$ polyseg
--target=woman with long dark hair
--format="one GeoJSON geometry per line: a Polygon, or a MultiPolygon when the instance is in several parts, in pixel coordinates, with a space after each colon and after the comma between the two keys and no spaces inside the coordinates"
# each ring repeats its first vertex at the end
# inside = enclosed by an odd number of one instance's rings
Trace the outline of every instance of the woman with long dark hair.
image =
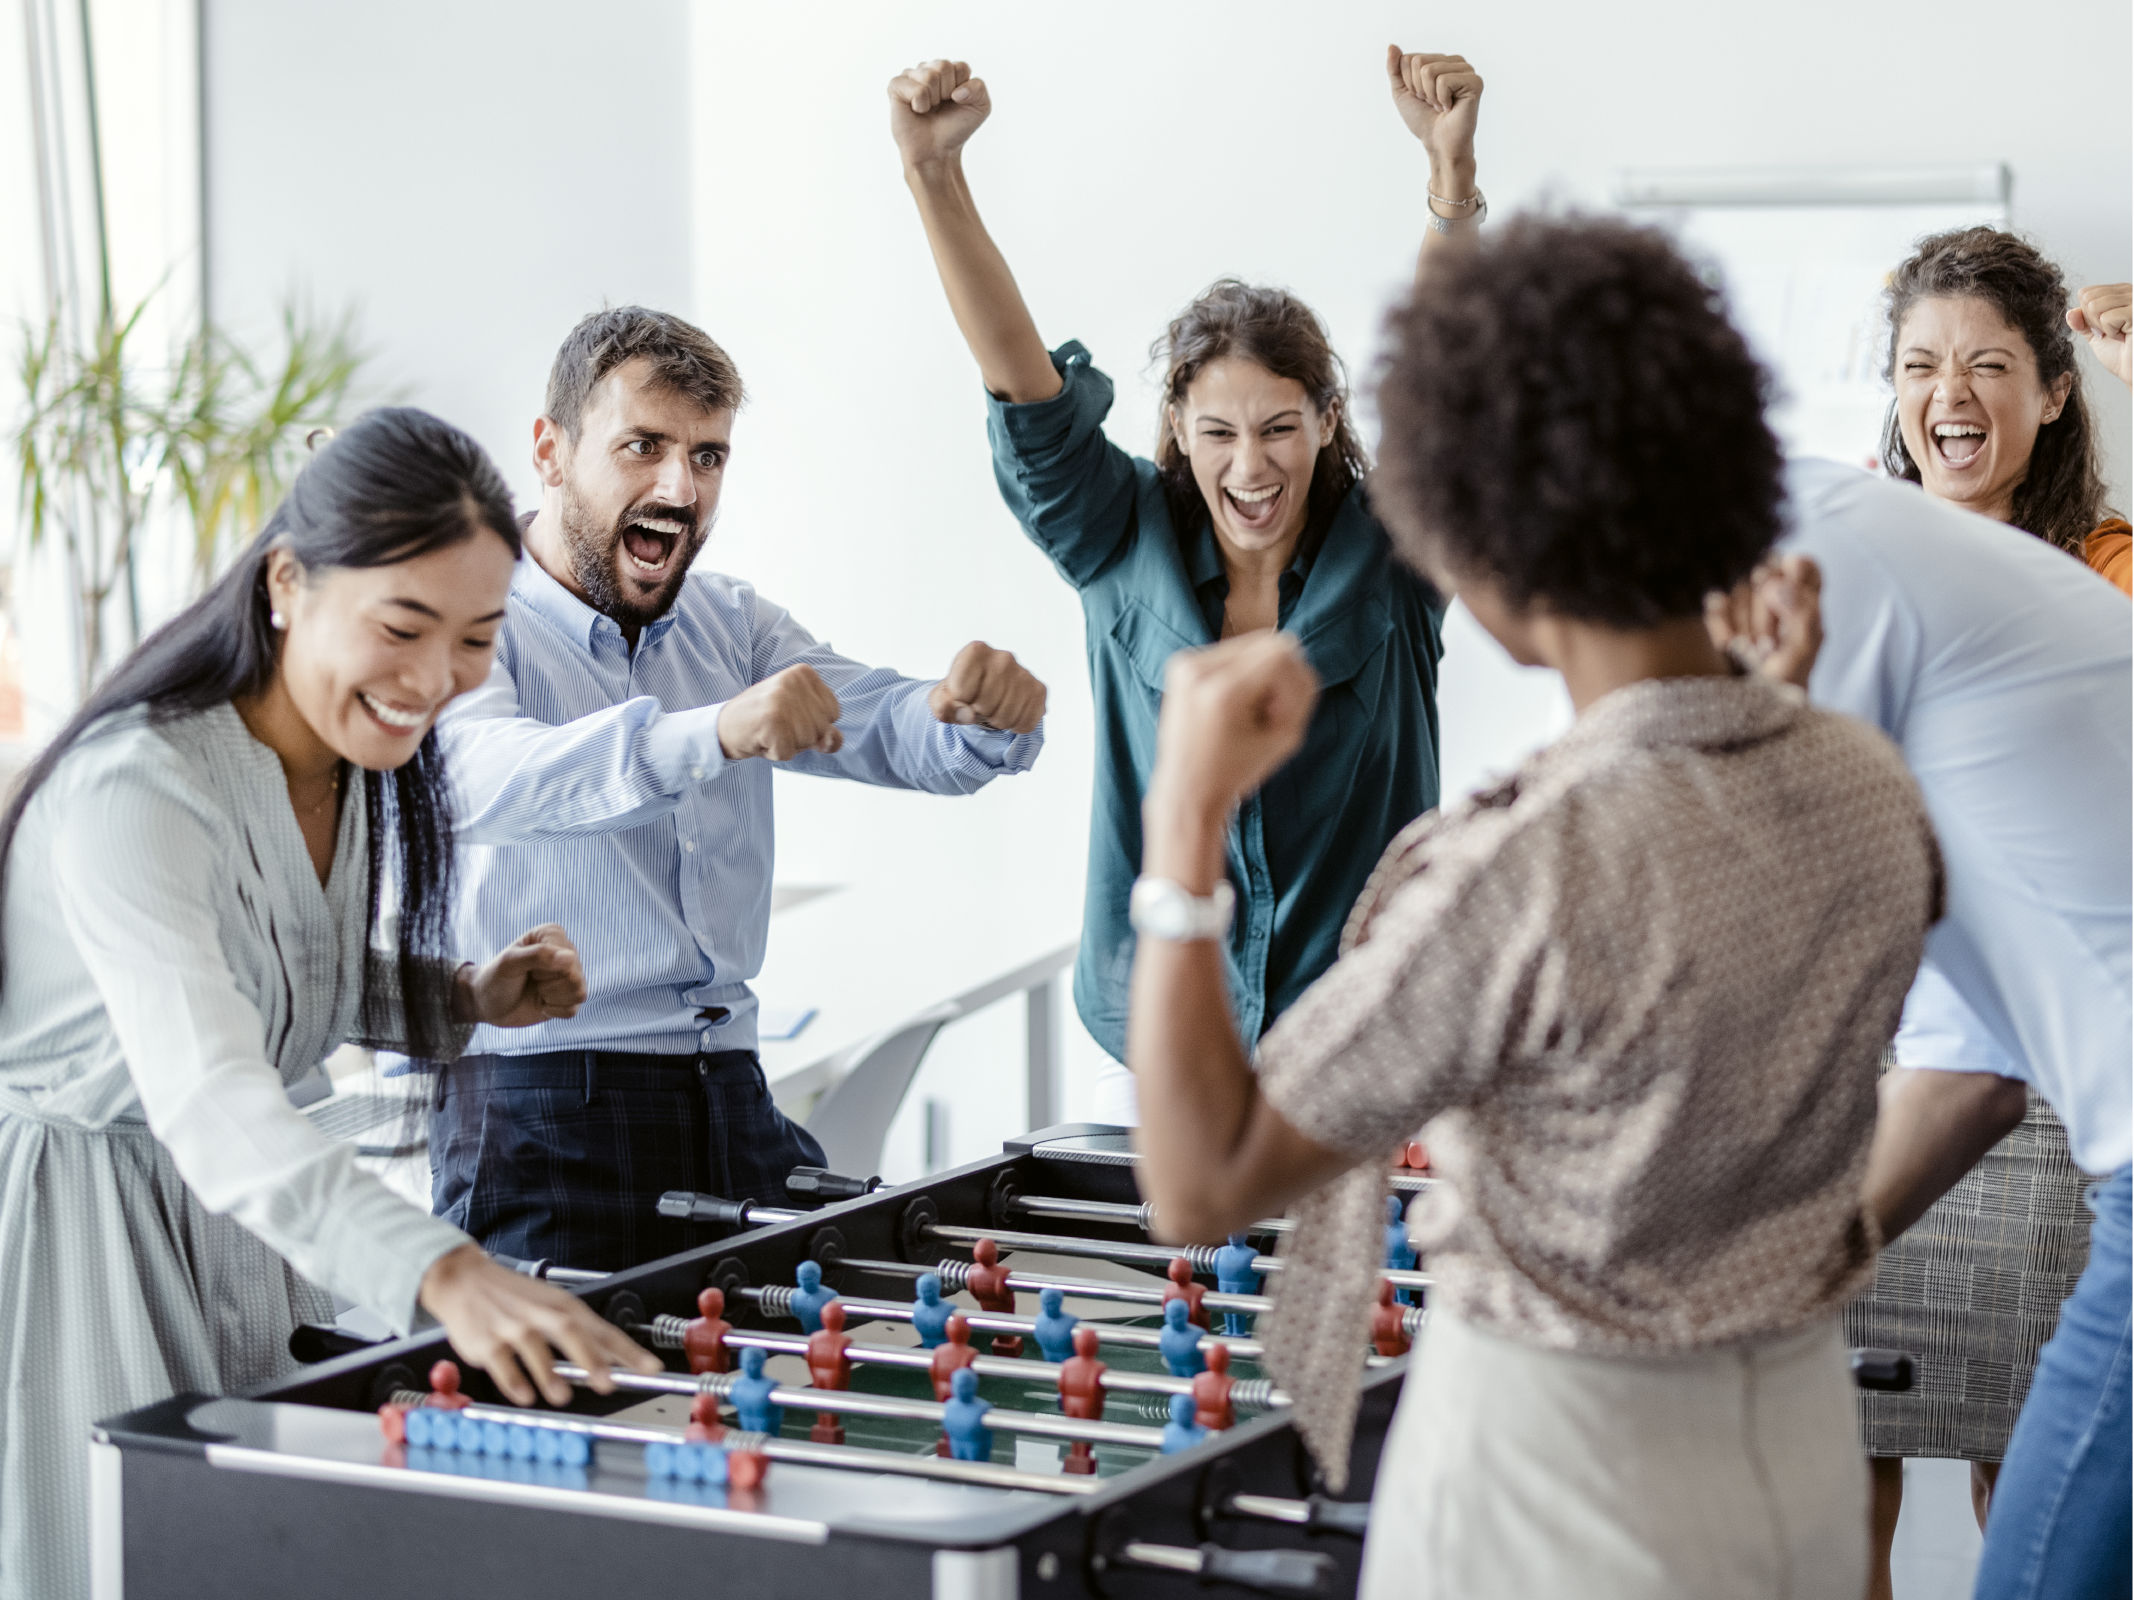
{"type": "MultiPolygon", "coordinates": [[[[1993,517],[2067,552],[2125,590],[2129,587],[2128,524],[2111,513],[2073,332],[2085,332],[2111,368],[2111,306],[2118,303],[2119,366],[2124,367],[2124,290],[2092,289],[2075,311],[2061,271],[2028,241],[1983,225],[1929,236],[1889,279],[1886,374],[1894,389],[1881,452],[1890,475],[1919,484],[1928,496],[1993,517]]],[[[1874,1482],[1872,1600],[1890,1595],[1889,1559],[1903,1496],[1903,1459],[1915,1456],[1969,1461],[1974,1507],[1982,1528],[2003,1457],[2043,1347],[2087,1260],[2090,1223],[2065,1127],[2035,1092],[2024,1120],[1880,1257],[1872,1287],[1847,1310],[1848,1333],[1856,1343],[1902,1348],[1921,1357],[1922,1382],[1907,1394],[1862,1394],[1862,1425],[1874,1482]]],[[[1997,1060],[2001,1048],[1975,1018],[1961,1045],[1943,1030],[1899,1029],[1883,1094],[1898,1111],[1915,1078],[1952,1049],[1997,1060]]]]}
{"type": "Polygon", "coordinates": [[[284,1089],[345,1040],[452,1057],[476,1021],[515,1027],[570,1013],[586,993],[577,954],[559,927],[537,927],[480,968],[449,958],[452,816],[432,723],[448,699],[485,679],[520,542],[506,485],[472,439],[422,411],[370,412],[309,461],[257,540],[216,585],[121,664],[29,770],[0,820],[0,1590],[3,1600],[65,1600],[87,1590],[88,1433],[93,1422],[186,1391],[231,1392],[279,1375],[297,1322],[331,1318],[333,1290],[406,1332],[423,1310],[517,1403],[571,1394],[552,1369],[552,1346],[606,1378],[610,1363],[656,1371],[656,1361],[568,1294],[494,1264],[458,1230],[399,1197],[293,1109],[284,1089]],[[390,920],[396,950],[373,943],[390,920]]]}
{"type": "MultiPolygon", "coordinates": [[[[1288,291],[1222,279],[1180,312],[1153,350],[1164,371],[1155,458],[1135,458],[1104,436],[1113,385],[1075,341],[1048,352],[1014,277],[979,216],[962,168],[961,148],[991,112],[987,88],[963,62],[933,61],[901,74],[888,86],[893,132],[952,309],[986,384],[996,478],[1012,512],[1082,599],[1099,733],[1083,934],[1073,993],[1084,1025],[1116,1061],[1124,1061],[1128,983],[1135,940],[1128,901],[1137,866],[1164,664],[1176,650],[1259,630],[1282,629],[1300,639],[1325,688],[1300,754],[1247,802],[1232,832],[1224,894],[1203,908],[1144,906],[1136,915],[1224,920],[1233,1003],[1245,1038],[1253,1041],[1335,960],[1340,930],[1386,841],[1439,799],[1437,680],[1444,598],[1398,561],[1365,493],[1366,456],[1354,427],[1343,368],[1317,315],[1288,291]]],[[[1387,50],[1384,72],[1397,114],[1428,155],[1425,246],[1475,229],[1485,205],[1474,180],[1473,140],[1483,82],[1464,58],[1387,50]]],[[[1100,1082],[1100,1116],[1132,1121],[1132,1080],[1118,1067],[1100,1082]]]]}

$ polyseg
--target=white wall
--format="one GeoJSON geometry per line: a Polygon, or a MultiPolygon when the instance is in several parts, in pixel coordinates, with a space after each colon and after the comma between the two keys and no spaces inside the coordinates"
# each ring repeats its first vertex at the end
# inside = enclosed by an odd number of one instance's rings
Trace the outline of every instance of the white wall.
{"type": "MultiPolygon", "coordinates": [[[[980,202],[1050,342],[1079,336],[1119,383],[1112,436],[1145,451],[1154,425],[1148,342],[1194,291],[1223,273],[1287,283],[1318,307],[1359,376],[1368,373],[1382,311],[1411,268],[1422,215],[1424,160],[1389,108],[1381,63],[1385,44],[1465,52],[1485,75],[1480,177],[1498,214],[1543,197],[1601,205],[1623,166],[2012,163],[2018,221],[2080,281],[2128,276],[2130,167],[2125,81],[2130,18],[2118,0],[2033,7],[2021,26],[2038,51],[2010,73],[2006,11],[1983,0],[1959,0],[1932,13],[1820,0],[1767,9],[1649,0],[1628,9],[1553,3],[1468,9],[1434,30],[1409,6],[1236,0],[1220,9],[1099,0],[1069,8],[943,3],[783,7],[696,0],[693,70],[698,312],[739,359],[756,397],[739,433],[715,561],[749,574],[847,649],[927,672],[977,634],[1018,650],[1054,687],[1050,745],[1037,773],[956,807],[796,781],[781,787],[783,872],[798,879],[846,881],[882,850],[976,852],[1071,917],[1092,764],[1078,605],[1002,510],[989,476],[980,388],[939,293],[888,136],[884,84],[903,65],[940,54],[968,58],[989,83],[996,109],[966,161],[980,202]]],[[[1442,683],[1447,791],[1460,792],[1556,732],[1567,713],[1554,686],[1515,669],[1456,609],[1442,683]]],[[[2126,397],[2101,382],[2119,497],[2127,499],[2126,397]]],[[[927,1076],[963,1073],[950,1032],[927,1076]]]]}
{"type": "MultiPolygon", "coordinates": [[[[988,476],[978,383],[941,301],[887,135],[882,85],[900,66],[935,53],[968,56],[991,82],[999,109],[971,152],[973,183],[1050,339],[1081,337],[1120,382],[1114,436],[1145,449],[1154,408],[1144,369],[1149,340],[1196,289],[1223,272],[1287,282],[1319,307],[1360,376],[1368,371],[1382,309],[1408,272],[1420,225],[1424,163],[1386,105],[1383,45],[1463,50],[1489,79],[1479,156],[1497,214],[1544,195],[1598,204],[1619,167],[1685,164],[2012,163],[2018,220],[2081,281],[2129,273],[2128,11],[2116,0],[2032,6],[2013,40],[2005,9],[1976,0],[1920,11],[1813,0],[1765,10],[1662,0],[1606,9],[1560,1],[1465,10],[1440,30],[1410,8],[1362,0],[1331,8],[1239,0],[1218,10],[1098,0],[1072,7],[651,0],[597,12],[556,0],[503,9],[469,0],[391,0],[355,11],[204,0],[211,296],[219,318],[259,327],[290,288],[361,307],[382,380],[473,429],[526,492],[525,443],[553,348],[574,317],[602,301],[642,300],[692,315],[732,349],[751,385],[712,563],[747,575],[850,652],[931,673],[972,636],[1014,647],[1054,686],[1050,747],[1037,773],[958,804],[796,780],[781,784],[781,877],[848,882],[882,857],[968,860],[1072,932],[1086,829],[1091,733],[1077,605],[1004,514],[988,476]]],[[[1556,691],[1513,668],[1456,612],[1444,674],[1445,778],[1453,791],[1505,766],[1561,724],[1556,691]]],[[[2126,398],[2100,387],[2115,444],[2114,479],[2126,499],[2126,398]]],[[[967,1077],[976,1065],[949,1031],[938,1070],[967,1077]]]]}
{"type": "Polygon", "coordinates": [[[211,312],[232,329],[266,335],[284,296],[307,293],[322,310],[354,305],[377,358],[372,373],[379,390],[434,410],[472,431],[500,462],[524,502],[531,494],[530,437],[552,355],[574,320],[602,304],[642,300],[686,312],[691,303],[689,85],[673,70],[687,52],[688,16],[683,0],[644,0],[598,12],[565,0],[520,0],[509,8],[467,0],[380,0],[358,7],[294,6],[275,0],[203,0],[211,312]]]}

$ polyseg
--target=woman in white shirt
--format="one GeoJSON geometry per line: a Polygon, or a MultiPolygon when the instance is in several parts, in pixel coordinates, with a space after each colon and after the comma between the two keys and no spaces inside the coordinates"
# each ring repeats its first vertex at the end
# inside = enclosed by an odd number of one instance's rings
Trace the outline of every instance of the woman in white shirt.
{"type": "Polygon", "coordinates": [[[520,542],[507,488],[476,443],[425,412],[373,411],[312,458],[256,542],[221,581],[119,667],[24,777],[0,827],[0,1600],[63,1600],[86,1592],[87,1443],[93,1422],[185,1391],[232,1392],[286,1371],[291,1328],[332,1314],[331,1289],[407,1332],[425,1310],[514,1403],[569,1400],[551,1348],[607,1377],[610,1363],[656,1371],[657,1362],[571,1296],[494,1264],[462,1233],[396,1196],[291,1107],[284,1088],[347,1039],[450,1057],[476,1021],[514,1027],[572,1013],[586,991],[576,950],[554,925],[534,929],[481,968],[448,959],[451,817],[432,722],[447,700],[485,678],[520,542]],[[397,907],[398,950],[373,946],[381,900],[397,907]]]}

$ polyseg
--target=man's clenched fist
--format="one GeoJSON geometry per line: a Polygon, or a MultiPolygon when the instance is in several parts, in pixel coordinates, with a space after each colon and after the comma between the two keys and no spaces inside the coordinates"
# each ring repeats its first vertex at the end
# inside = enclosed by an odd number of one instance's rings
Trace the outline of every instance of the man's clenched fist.
{"type": "Polygon", "coordinates": [[[724,704],[716,724],[720,743],[729,760],[762,756],[774,761],[787,760],[805,751],[834,753],[842,747],[842,734],[836,726],[841,706],[835,694],[811,666],[799,663],[757,683],[724,704]]]}
{"type": "Polygon", "coordinates": [[[936,719],[945,723],[980,726],[1024,735],[1035,731],[1042,721],[1048,696],[1044,685],[1017,662],[1013,654],[973,641],[957,654],[946,676],[930,691],[929,706],[936,719]]]}

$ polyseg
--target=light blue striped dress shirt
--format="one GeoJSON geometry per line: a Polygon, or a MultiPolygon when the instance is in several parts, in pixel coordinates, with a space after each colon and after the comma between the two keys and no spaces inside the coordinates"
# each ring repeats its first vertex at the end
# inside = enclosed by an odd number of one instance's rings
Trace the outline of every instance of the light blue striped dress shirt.
{"type": "Polygon", "coordinates": [[[767,940],[774,850],[772,765],[764,759],[727,760],[715,727],[725,701],[793,664],[810,664],[840,699],[843,748],[834,755],[809,753],[783,764],[792,770],[942,794],[969,794],[1001,774],[1028,770],[1044,738],[941,724],[927,708],[930,684],[842,658],[742,580],[692,573],[670,613],[645,628],[633,653],[616,622],[571,594],[529,555],[518,566],[490,680],[448,707],[438,726],[457,797],[460,881],[456,941],[467,959],[482,959],[541,921],[560,922],[583,953],[590,995],[577,1017],[517,1030],[477,1029],[470,1051],[517,1054],[591,1048],[669,1054],[756,1046],[756,1003],[748,983],[760,970],[767,940]]]}

